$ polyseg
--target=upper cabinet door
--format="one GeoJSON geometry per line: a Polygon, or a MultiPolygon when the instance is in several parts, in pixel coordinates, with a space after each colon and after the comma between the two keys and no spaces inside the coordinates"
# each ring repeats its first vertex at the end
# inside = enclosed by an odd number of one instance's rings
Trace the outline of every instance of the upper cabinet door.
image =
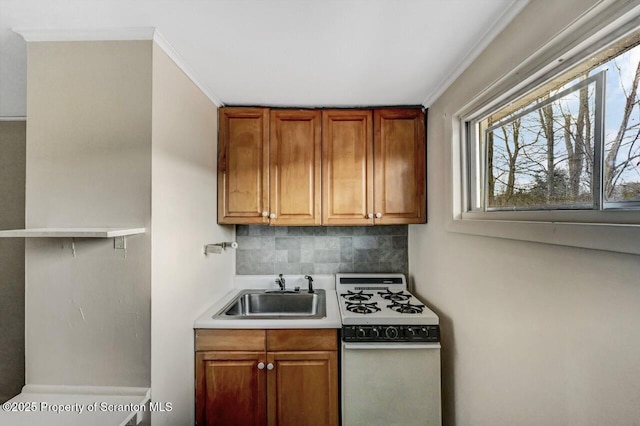
{"type": "Polygon", "coordinates": [[[270,225],[321,225],[321,112],[316,110],[271,110],[270,118],[270,225]]]}
{"type": "Polygon", "coordinates": [[[371,110],[325,110],[322,114],[322,153],[323,189],[322,216],[324,225],[373,225],[373,115],[371,110]]]}
{"type": "Polygon", "coordinates": [[[375,109],[374,114],[374,159],[375,181],[374,189],[375,199],[375,207],[374,218],[376,224],[398,224],[421,223],[426,222],[426,185],[424,112],[419,109],[375,109]]]}
{"type": "Polygon", "coordinates": [[[268,224],[269,194],[269,171],[268,167],[269,145],[269,110],[264,108],[219,108],[218,181],[218,224],[268,224]]]}

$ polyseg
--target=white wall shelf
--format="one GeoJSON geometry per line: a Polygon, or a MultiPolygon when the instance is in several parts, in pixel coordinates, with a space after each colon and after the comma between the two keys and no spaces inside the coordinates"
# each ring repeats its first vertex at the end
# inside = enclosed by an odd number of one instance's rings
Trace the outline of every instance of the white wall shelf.
{"type": "Polygon", "coordinates": [[[132,235],[141,234],[145,232],[146,228],[33,228],[31,229],[24,229],[6,230],[0,231],[0,238],[18,237],[31,238],[109,238],[122,237],[132,235]]]}
{"type": "Polygon", "coordinates": [[[124,250],[125,258],[127,254],[126,237],[131,235],[142,234],[146,231],[146,228],[31,228],[29,229],[24,229],[6,230],[0,231],[0,238],[71,238],[71,249],[73,257],[76,257],[75,238],[114,238],[114,250],[124,250]]]}

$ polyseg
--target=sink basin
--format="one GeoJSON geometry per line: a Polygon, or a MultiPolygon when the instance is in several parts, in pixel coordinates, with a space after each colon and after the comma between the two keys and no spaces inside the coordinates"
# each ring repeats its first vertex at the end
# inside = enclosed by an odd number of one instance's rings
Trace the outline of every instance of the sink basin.
{"type": "Polygon", "coordinates": [[[324,290],[316,290],[315,293],[284,291],[244,290],[220,311],[214,317],[218,319],[222,318],[237,319],[271,319],[284,318],[288,319],[301,318],[308,319],[326,317],[326,298],[324,290]]]}

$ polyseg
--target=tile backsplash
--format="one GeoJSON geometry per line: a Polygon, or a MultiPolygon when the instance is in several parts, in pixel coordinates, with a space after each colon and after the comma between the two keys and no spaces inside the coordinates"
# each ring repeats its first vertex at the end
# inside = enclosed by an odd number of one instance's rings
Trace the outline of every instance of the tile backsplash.
{"type": "Polygon", "coordinates": [[[256,225],[238,225],[236,229],[238,248],[236,252],[236,271],[237,275],[260,274],[330,274],[342,272],[389,272],[408,273],[408,225],[345,227],[276,227],[256,225]]]}

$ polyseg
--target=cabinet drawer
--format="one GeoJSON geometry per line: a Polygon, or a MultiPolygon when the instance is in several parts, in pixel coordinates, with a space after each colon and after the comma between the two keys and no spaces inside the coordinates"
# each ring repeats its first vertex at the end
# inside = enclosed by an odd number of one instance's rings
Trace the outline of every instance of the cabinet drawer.
{"type": "Polygon", "coordinates": [[[276,351],[293,350],[297,351],[314,350],[337,350],[337,329],[287,329],[285,330],[267,330],[267,351],[276,351]]]}
{"type": "Polygon", "coordinates": [[[239,351],[265,351],[266,334],[266,330],[250,329],[245,330],[231,329],[196,329],[195,334],[195,351],[218,351],[222,350],[239,351]]]}

